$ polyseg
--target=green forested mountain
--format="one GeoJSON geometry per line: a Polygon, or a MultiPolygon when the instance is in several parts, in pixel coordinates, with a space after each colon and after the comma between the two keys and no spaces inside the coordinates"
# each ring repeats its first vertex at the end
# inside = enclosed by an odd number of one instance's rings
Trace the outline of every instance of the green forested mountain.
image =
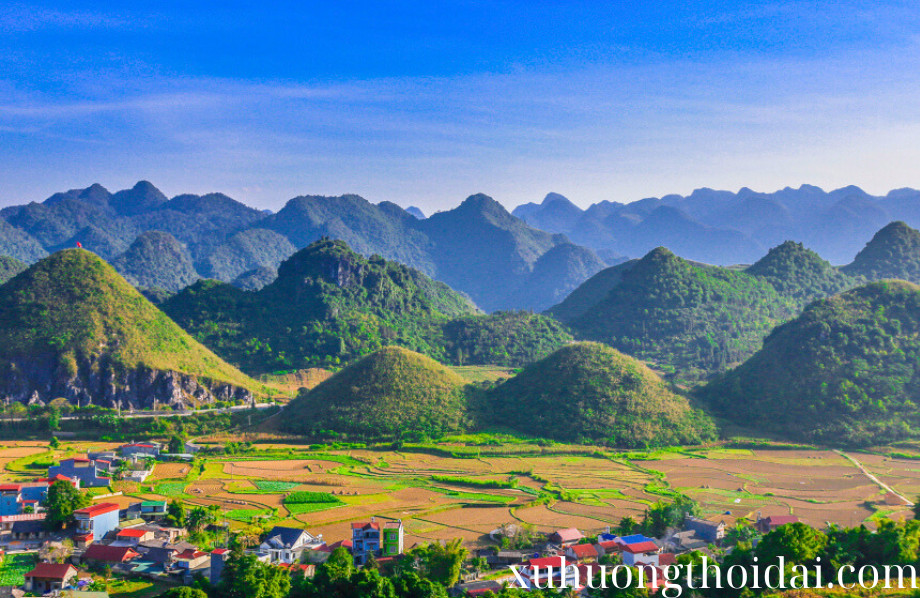
{"type": "Polygon", "coordinates": [[[871,281],[890,278],[905,280],[920,284],[920,232],[899,221],[889,224],[877,232],[870,242],[857,254],[853,262],[843,267],[843,271],[852,276],[860,276],[871,281]]]}
{"type": "Polygon", "coordinates": [[[0,254],[18,259],[29,264],[47,255],[47,252],[37,240],[21,230],[11,225],[0,217],[0,254]]]}
{"type": "Polygon", "coordinates": [[[342,241],[319,240],[280,265],[277,279],[257,292],[246,292],[225,283],[203,280],[177,294],[162,305],[165,311],[192,334],[227,359],[252,374],[349,361],[388,345],[400,345],[443,361],[519,365],[540,357],[571,338],[554,320],[524,312],[481,316],[468,299],[413,269],[378,257],[366,258],[354,252],[342,241]]]}
{"type": "Polygon", "coordinates": [[[571,322],[602,301],[611,290],[621,282],[623,273],[634,267],[639,260],[635,259],[605,269],[588,279],[566,297],[563,301],[546,311],[563,322],[571,322]]]}
{"type": "Polygon", "coordinates": [[[227,281],[232,281],[249,272],[262,268],[277,269],[280,263],[295,253],[297,249],[287,238],[273,231],[259,228],[252,228],[235,234],[216,248],[203,260],[198,265],[198,270],[203,277],[227,281]]]}
{"type": "Polygon", "coordinates": [[[857,281],[844,274],[800,243],[788,241],[771,249],[767,255],[745,270],[745,272],[769,282],[780,294],[793,300],[800,308],[814,300],[824,298],[856,285],[857,281]]]}
{"type": "Polygon", "coordinates": [[[302,368],[317,364],[350,360],[391,344],[397,344],[429,354],[439,355],[439,325],[453,316],[476,313],[476,308],[471,302],[442,283],[437,282],[410,268],[378,257],[366,258],[354,252],[342,241],[320,240],[281,263],[277,280],[258,291],[246,292],[225,283],[202,281],[186,289],[165,303],[163,309],[193,335],[232,362],[252,373],[302,368]]]}
{"type": "Polygon", "coordinates": [[[85,250],[73,249],[55,253],[0,287],[0,399],[18,401],[47,401],[62,396],[75,403],[111,406],[151,407],[154,402],[182,406],[216,399],[245,399],[261,387],[198,343],[149,302],[100,258],[85,250]]]}
{"type": "Polygon", "coordinates": [[[663,381],[642,363],[611,348],[597,343],[575,343],[563,347],[542,360],[529,365],[519,374],[485,393],[479,408],[488,414],[488,421],[510,427],[524,433],[566,441],[603,443],[616,446],[633,447],[694,443],[713,438],[716,430],[707,416],[691,408],[686,399],[671,392],[663,381]]]}
{"type": "Polygon", "coordinates": [[[793,313],[791,302],[780,296],[769,283],[749,274],[717,267],[694,264],[678,257],[666,249],[658,248],[634,263],[621,265],[601,272],[582,286],[589,290],[579,290],[579,303],[573,307],[573,301],[554,309],[555,313],[573,315],[565,321],[580,338],[604,342],[630,355],[650,361],[669,371],[678,370],[685,376],[721,369],[752,354],[772,327],[793,313]],[[589,308],[585,309],[588,294],[601,298],[589,308]]]}
{"type": "Polygon", "coordinates": [[[775,329],[766,339],[761,350],[739,367],[715,379],[701,393],[725,417],[752,429],[765,430],[790,438],[834,444],[863,444],[882,443],[920,434],[920,287],[903,281],[883,281],[863,286],[812,304],[797,318],[775,329]]]}
{"type": "Polygon", "coordinates": [[[170,234],[159,231],[150,231],[140,234],[126,252],[114,259],[111,264],[130,282],[138,288],[159,288],[171,292],[175,292],[189,285],[199,278],[192,263],[191,257],[186,247],[170,234]]]}
{"type": "Polygon", "coordinates": [[[14,258],[4,256],[0,256],[0,284],[4,283],[27,268],[27,264],[14,258]]]}
{"type": "Polygon", "coordinates": [[[443,361],[456,365],[473,364],[490,364],[514,367],[522,366],[545,356],[572,340],[571,334],[555,319],[541,315],[522,311],[518,312],[497,312],[486,315],[471,315],[458,317],[443,324],[440,331],[443,336],[444,356],[443,361]]]}
{"type": "Polygon", "coordinates": [[[467,425],[466,402],[463,392],[464,379],[430,358],[402,348],[387,347],[378,350],[344,369],[312,390],[303,394],[288,406],[284,427],[290,432],[314,434],[329,431],[360,437],[383,438],[416,438],[421,436],[438,437],[447,432],[460,430],[467,425]]]}

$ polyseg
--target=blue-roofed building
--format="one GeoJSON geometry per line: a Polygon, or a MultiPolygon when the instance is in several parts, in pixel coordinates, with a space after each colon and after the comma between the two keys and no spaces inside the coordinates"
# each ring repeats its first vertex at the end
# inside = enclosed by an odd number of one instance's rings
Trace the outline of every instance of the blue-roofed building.
{"type": "Polygon", "coordinates": [[[110,485],[111,479],[100,475],[108,469],[108,464],[104,464],[87,458],[69,458],[61,461],[59,465],[49,467],[48,472],[48,478],[54,478],[59,475],[74,479],[79,479],[81,487],[104,487],[110,485]]]}
{"type": "Polygon", "coordinates": [[[654,539],[647,537],[642,534],[633,534],[635,535],[623,536],[619,537],[615,539],[616,542],[624,546],[629,545],[638,544],[646,542],[653,542],[654,544],[654,539]]]}

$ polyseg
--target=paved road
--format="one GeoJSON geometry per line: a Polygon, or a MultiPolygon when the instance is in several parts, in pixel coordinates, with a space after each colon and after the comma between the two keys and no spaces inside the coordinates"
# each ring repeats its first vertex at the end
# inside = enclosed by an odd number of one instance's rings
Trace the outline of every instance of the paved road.
{"type": "Polygon", "coordinates": [[[897,496],[903,500],[906,505],[913,506],[913,502],[880,480],[866,469],[861,463],[854,458],[840,450],[835,450],[835,452],[839,454],[851,462],[867,477],[883,489],[897,496]]]}
{"type": "MultiPolygon", "coordinates": [[[[210,409],[175,411],[147,411],[123,412],[120,417],[125,418],[178,417],[189,416],[204,413],[225,413],[248,410],[252,408],[250,405],[238,405],[220,409],[210,409]]],[[[262,410],[277,406],[273,403],[259,403],[255,405],[255,409],[262,410]]],[[[87,416],[66,415],[68,416],[61,416],[61,421],[70,421],[82,419],[87,416]]],[[[31,421],[33,417],[23,417],[11,419],[0,417],[4,421],[31,421]]]]}

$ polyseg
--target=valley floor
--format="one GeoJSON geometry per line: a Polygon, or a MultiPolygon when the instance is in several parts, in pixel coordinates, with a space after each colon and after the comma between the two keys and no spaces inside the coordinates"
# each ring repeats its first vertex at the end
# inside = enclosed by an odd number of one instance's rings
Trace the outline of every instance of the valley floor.
{"type": "MultiPolygon", "coordinates": [[[[180,498],[191,504],[219,505],[224,518],[235,529],[255,523],[304,527],[323,536],[330,543],[350,537],[351,522],[370,519],[403,519],[407,532],[406,545],[462,537],[468,546],[489,544],[489,532],[507,523],[526,523],[540,532],[575,526],[586,533],[598,533],[627,515],[639,519],[647,506],[678,491],[698,501],[705,516],[722,514],[728,525],[736,518],[792,514],[819,529],[829,522],[852,527],[879,517],[908,518],[911,508],[897,494],[910,498],[920,494],[920,453],[905,448],[896,453],[889,448],[849,455],[829,450],[778,445],[754,448],[724,445],[625,453],[575,445],[542,446],[519,441],[499,445],[486,443],[476,436],[436,445],[410,445],[395,449],[312,447],[262,439],[252,451],[232,456],[201,457],[194,463],[159,463],[145,483],[115,482],[112,489],[122,494],[101,499],[126,505],[139,499],[180,498]],[[298,491],[310,491],[319,501],[293,504],[287,498],[298,491]]],[[[5,442],[0,449],[3,482],[44,476],[47,465],[64,457],[116,446],[104,443],[68,442],[53,450],[41,442],[5,442]]],[[[203,445],[225,439],[202,439],[203,445]]]]}

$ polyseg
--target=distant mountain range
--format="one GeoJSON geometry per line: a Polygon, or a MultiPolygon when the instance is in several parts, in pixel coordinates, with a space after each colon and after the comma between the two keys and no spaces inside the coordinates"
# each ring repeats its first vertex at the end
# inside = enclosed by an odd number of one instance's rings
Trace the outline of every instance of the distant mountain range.
{"type": "Polygon", "coordinates": [[[455,209],[425,217],[416,207],[406,210],[388,201],[375,205],[354,194],[336,197],[304,196],[292,199],[275,215],[249,207],[223,194],[182,195],[169,199],[149,182],[141,181],[131,189],[111,193],[100,185],[58,193],[42,202],[0,209],[0,255],[31,263],[58,249],[81,245],[111,262],[129,281],[141,288],[156,287],[174,293],[200,278],[213,278],[253,290],[273,280],[280,262],[323,236],[342,240],[366,257],[375,254],[406,264],[470,296],[481,309],[544,309],[557,302],[588,277],[608,265],[591,250],[571,244],[565,236],[534,229],[506,211],[498,202],[484,195],[471,196],[455,209]]]}
{"type": "Polygon", "coordinates": [[[550,192],[541,204],[529,203],[514,208],[513,214],[532,226],[549,232],[566,234],[573,242],[591,248],[607,259],[616,254],[638,257],[659,246],[665,246],[684,258],[719,265],[751,263],[765,253],[767,249],[788,240],[801,242],[834,264],[849,263],[874,232],[890,222],[901,220],[914,227],[920,226],[920,191],[912,189],[895,190],[882,197],[872,196],[854,185],[827,192],[817,187],[804,185],[797,189],[788,188],[772,193],[759,193],[745,187],[736,193],[705,188],[696,190],[690,196],[670,195],[660,198],[649,198],[626,204],[603,201],[583,210],[561,195],[550,192]]]}

